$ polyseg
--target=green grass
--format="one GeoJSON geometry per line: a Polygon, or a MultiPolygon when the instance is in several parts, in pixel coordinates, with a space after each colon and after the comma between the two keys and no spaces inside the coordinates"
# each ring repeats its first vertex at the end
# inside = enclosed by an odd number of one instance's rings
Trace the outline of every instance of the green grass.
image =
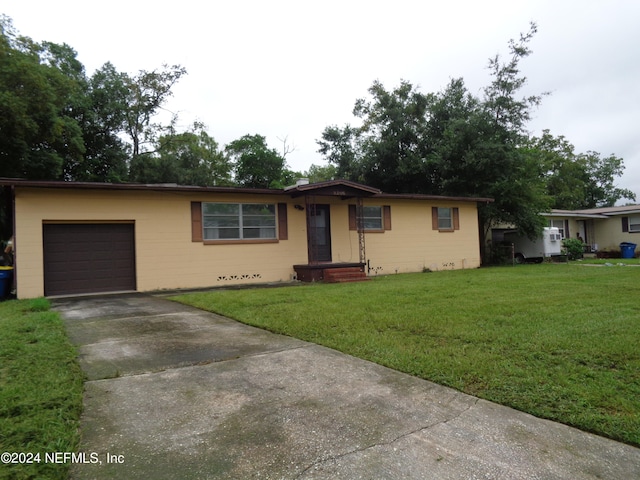
{"type": "Polygon", "coordinates": [[[634,445],[640,444],[640,268],[585,267],[574,264],[550,264],[386,276],[368,282],[348,284],[320,284],[272,289],[222,290],[179,296],[176,300],[228,316],[249,324],[323,345],[496,402],[634,445]]]}
{"type": "Polygon", "coordinates": [[[0,466],[0,478],[23,479],[67,479],[69,464],[45,463],[44,453],[77,451],[79,440],[79,419],[82,408],[83,376],[76,358],[77,353],[68,340],[58,313],[49,310],[49,301],[41,298],[28,301],[13,300],[0,303],[0,452],[21,452],[41,455],[40,463],[24,464],[4,464],[0,466]]]}

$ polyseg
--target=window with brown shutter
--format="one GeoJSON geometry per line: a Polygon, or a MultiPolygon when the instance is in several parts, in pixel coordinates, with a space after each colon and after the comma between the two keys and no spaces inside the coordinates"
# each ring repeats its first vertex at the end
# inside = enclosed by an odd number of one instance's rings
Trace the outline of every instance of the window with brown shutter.
{"type": "MultiPolygon", "coordinates": [[[[375,233],[379,232],[380,233],[391,229],[391,207],[387,205],[388,206],[367,206],[363,207],[363,223],[365,232],[375,233]]],[[[352,230],[357,230],[357,209],[356,205],[348,205],[349,229],[352,230]]]]}
{"type": "Polygon", "coordinates": [[[270,243],[288,239],[287,203],[269,204],[206,203],[203,208],[203,202],[191,202],[191,216],[192,242],[202,242],[206,244],[247,243],[270,243]],[[208,217],[208,223],[205,229],[204,217],[208,217]]]}
{"type": "Polygon", "coordinates": [[[451,207],[432,207],[432,229],[444,232],[452,232],[460,229],[459,210],[457,207],[449,208],[451,207]]]}

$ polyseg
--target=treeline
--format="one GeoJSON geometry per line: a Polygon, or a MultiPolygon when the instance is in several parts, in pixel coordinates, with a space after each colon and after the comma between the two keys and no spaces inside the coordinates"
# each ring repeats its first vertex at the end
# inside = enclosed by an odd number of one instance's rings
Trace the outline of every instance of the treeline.
{"type": "Polygon", "coordinates": [[[106,182],[175,183],[200,186],[237,185],[250,187],[277,188],[293,183],[300,174],[287,169],[285,158],[288,148],[284,139],[282,153],[268,147],[265,136],[246,135],[221,148],[202,123],[196,123],[185,131],[176,131],[177,117],[173,116],[165,125],[159,122],[163,106],[171,96],[173,87],[187,71],[179,65],[165,65],[154,71],[140,71],[134,75],[118,71],[112,63],[106,63],[88,77],[73,47],[48,42],[36,43],[31,38],[17,34],[9,17],[1,16],[0,24],[0,176],[32,179],[106,182]]]}
{"type": "Polygon", "coordinates": [[[624,170],[623,160],[613,155],[604,157],[595,152],[578,153],[567,139],[544,131],[540,137],[531,136],[526,128],[533,112],[545,95],[520,96],[527,79],[521,75],[519,62],[531,53],[528,44],[536,32],[536,24],[518,39],[509,41],[509,57],[505,60],[497,55],[489,60],[491,80],[480,96],[470,93],[462,79],[452,79],[443,91],[425,94],[406,80],[390,90],[376,80],[369,90],[369,97],[356,100],[353,110],[356,125],[328,126],[317,141],[326,166],[312,165],[307,173],[289,171],[285,160],[289,150],[284,140],[282,153],[270,148],[262,135],[246,135],[222,147],[207,133],[205,125],[197,123],[178,133],[176,116],[163,125],[157,120],[174,84],[187,73],[179,64],[129,75],[108,62],[88,77],[74,50],[66,44],[38,43],[17,33],[6,15],[0,19],[0,177],[109,182],[172,183],[207,186],[224,185],[280,188],[293,183],[299,176],[310,176],[312,181],[343,178],[375,186],[388,193],[417,193],[494,198],[494,202],[480,205],[481,224],[487,229],[493,224],[509,222],[531,237],[541,230],[542,220],[538,213],[553,208],[576,209],[611,205],[623,198],[636,200],[631,190],[616,188],[614,181],[624,170]]]}
{"type": "Polygon", "coordinates": [[[520,61],[531,53],[528,45],[538,28],[532,23],[529,31],[509,43],[509,57],[504,61],[499,55],[491,58],[488,65],[492,80],[479,97],[469,92],[462,78],[452,79],[442,92],[424,94],[406,80],[391,91],[375,81],[369,90],[369,97],[357,100],[352,111],[358,125],[330,126],[325,129],[318,143],[322,154],[336,169],[337,176],[376,186],[387,192],[486,197],[493,198],[495,202],[479,206],[481,223],[486,230],[500,223],[513,224],[533,238],[545,224],[539,213],[553,209],[584,209],[611,205],[623,198],[635,200],[633,192],[615,187],[615,180],[624,170],[623,160],[613,155],[604,157],[595,152],[578,153],[566,138],[555,137],[546,129],[540,137],[531,136],[526,129],[533,111],[542,101],[545,94],[524,96],[520,93],[527,81],[520,71],[520,61]]]}

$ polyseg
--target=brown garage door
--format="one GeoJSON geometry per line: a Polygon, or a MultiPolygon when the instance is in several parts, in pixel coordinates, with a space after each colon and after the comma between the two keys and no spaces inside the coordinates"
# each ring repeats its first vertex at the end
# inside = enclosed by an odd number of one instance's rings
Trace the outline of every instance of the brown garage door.
{"type": "Polygon", "coordinates": [[[44,290],[46,296],[73,294],[136,290],[135,273],[134,224],[43,224],[44,261],[44,290]]]}

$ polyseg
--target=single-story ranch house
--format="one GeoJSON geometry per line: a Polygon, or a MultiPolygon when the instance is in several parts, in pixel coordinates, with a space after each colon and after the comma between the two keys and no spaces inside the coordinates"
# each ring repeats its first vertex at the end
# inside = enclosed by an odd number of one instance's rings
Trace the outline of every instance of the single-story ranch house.
{"type": "Polygon", "coordinates": [[[383,193],[372,187],[342,180],[311,184],[303,181],[282,190],[227,187],[198,187],[161,184],[155,185],[34,181],[3,178],[0,184],[9,200],[14,230],[16,291],[19,298],[125,291],[154,291],[258,283],[349,279],[353,277],[429,270],[475,268],[480,266],[480,250],[477,204],[491,199],[383,193]]]}
{"type": "MultiPolygon", "coordinates": [[[[620,243],[627,243],[640,244],[640,205],[628,205],[626,206],[605,207],[577,210],[565,210],[555,209],[540,215],[547,220],[548,227],[557,227],[562,239],[573,238],[581,239],[584,244],[585,253],[608,252],[614,256],[620,253],[620,243]]],[[[489,243],[496,245],[503,241],[505,232],[514,231],[514,225],[499,225],[491,229],[491,238],[489,243]]]]}
{"type": "Polygon", "coordinates": [[[626,206],[607,207],[579,210],[555,210],[543,215],[548,219],[550,227],[558,227],[563,238],[581,238],[585,244],[587,252],[619,251],[621,243],[625,242],[638,244],[640,240],[640,205],[630,205],[626,206]]]}

